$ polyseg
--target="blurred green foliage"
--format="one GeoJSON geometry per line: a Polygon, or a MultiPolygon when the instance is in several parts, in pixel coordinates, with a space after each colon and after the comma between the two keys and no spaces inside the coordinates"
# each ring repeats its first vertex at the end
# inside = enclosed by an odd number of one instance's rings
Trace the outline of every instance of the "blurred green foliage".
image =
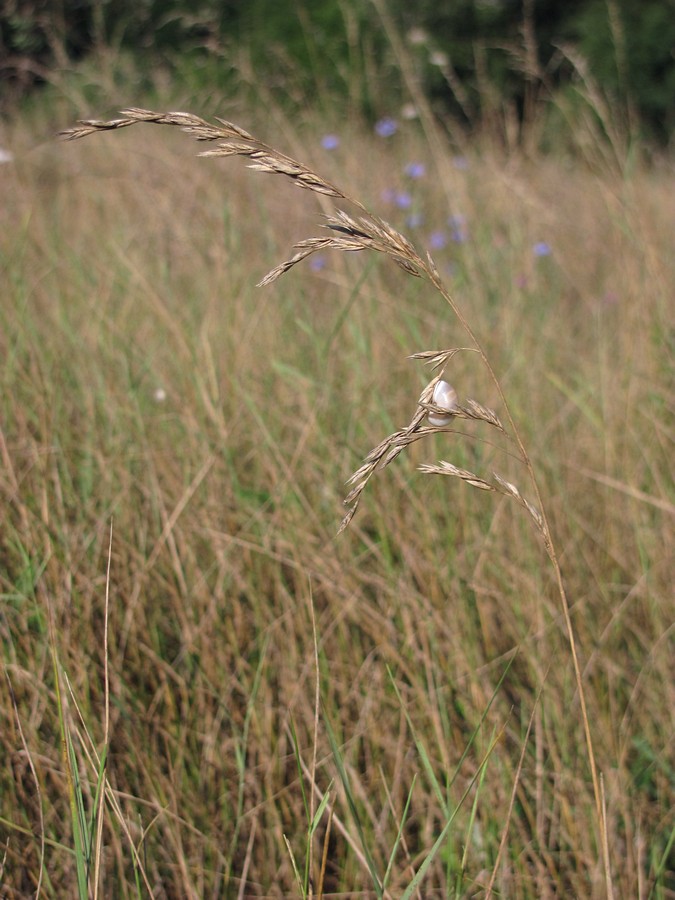
{"type": "MultiPolygon", "coordinates": [[[[0,11],[0,105],[5,108],[60,70],[103,48],[129,55],[144,76],[159,66],[197,84],[200,78],[213,89],[228,90],[240,78],[258,79],[281,98],[301,104],[324,96],[356,102],[368,116],[389,112],[402,96],[401,64],[383,26],[379,3],[351,0],[113,0],[6,0],[0,11]]],[[[525,120],[533,95],[541,99],[589,80],[643,132],[666,143],[675,127],[675,0],[522,0],[458,0],[440,5],[436,0],[387,0],[386,8],[401,35],[417,78],[438,110],[474,128],[496,103],[510,106],[525,120]]]]}
{"type": "Polygon", "coordinates": [[[608,14],[605,0],[584,3],[576,19],[581,53],[592,62],[593,74],[606,89],[634,104],[639,115],[659,137],[665,138],[672,134],[675,122],[675,0],[644,0],[638,3],[626,0],[617,5],[620,13],[618,22],[614,22],[608,14]]]}

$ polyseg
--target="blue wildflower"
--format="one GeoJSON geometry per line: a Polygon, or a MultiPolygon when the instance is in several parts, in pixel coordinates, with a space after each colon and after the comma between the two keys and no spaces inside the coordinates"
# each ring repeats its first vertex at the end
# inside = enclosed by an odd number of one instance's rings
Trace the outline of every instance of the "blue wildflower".
{"type": "Polygon", "coordinates": [[[398,124],[395,119],[388,117],[384,117],[377,122],[375,126],[375,131],[378,136],[385,138],[393,136],[398,131],[398,124]]]}
{"type": "Polygon", "coordinates": [[[411,162],[406,165],[404,169],[405,175],[412,179],[419,179],[424,177],[426,173],[426,169],[424,164],[419,162],[411,162]]]}
{"type": "Polygon", "coordinates": [[[537,257],[543,257],[551,255],[552,251],[551,246],[547,243],[542,241],[534,244],[533,249],[533,254],[537,257]]]}
{"type": "Polygon", "coordinates": [[[400,209],[407,209],[411,207],[412,203],[412,196],[408,192],[402,191],[396,194],[395,198],[395,202],[396,206],[400,209]]]}
{"type": "Polygon", "coordinates": [[[316,254],[312,256],[309,262],[310,269],[315,272],[319,272],[323,270],[326,266],[326,257],[320,254],[316,254]]]}
{"type": "Polygon", "coordinates": [[[419,227],[423,224],[424,220],[424,216],[420,213],[411,213],[406,219],[406,226],[410,228],[415,228],[419,227]]]}
{"type": "Polygon", "coordinates": [[[429,237],[429,246],[431,249],[438,250],[443,249],[447,244],[447,236],[445,232],[441,231],[433,231],[429,237]]]}
{"type": "Polygon", "coordinates": [[[327,134],[323,136],[321,142],[321,146],[326,150],[331,151],[337,149],[340,144],[340,139],[337,135],[333,134],[327,134]]]}

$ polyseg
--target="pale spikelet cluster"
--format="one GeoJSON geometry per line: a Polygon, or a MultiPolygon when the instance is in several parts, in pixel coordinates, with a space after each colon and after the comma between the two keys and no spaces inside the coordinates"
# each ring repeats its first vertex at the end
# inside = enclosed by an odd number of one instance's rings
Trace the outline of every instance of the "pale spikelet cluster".
{"type": "Polygon", "coordinates": [[[480,490],[496,492],[513,497],[528,512],[544,539],[548,544],[548,539],[543,520],[538,510],[528,501],[523,497],[517,487],[496,473],[492,473],[493,481],[489,481],[468,470],[460,468],[447,461],[442,461],[436,464],[423,464],[418,467],[419,471],[428,474],[435,474],[455,477],[480,490]]]}
{"type": "MultiPolygon", "coordinates": [[[[197,155],[204,157],[240,156],[249,159],[249,168],[266,173],[282,175],[301,188],[350,204],[359,210],[359,216],[352,216],[340,208],[326,217],[323,225],[330,233],[320,237],[311,237],[296,243],[292,256],[275,267],[260,282],[260,286],[271,284],[297,264],[316,253],[331,250],[346,252],[375,251],[390,257],[404,271],[415,277],[424,277],[448,299],[438,271],[430,255],[421,256],[411,242],[385,221],[369,211],[359,202],[306,166],[254,137],[246,130],[226,120],[217,118],[217,126],[187,112],[160,113],[133,107],[122,110],[120,118],[108,121],[84,120],[60,134],[67,140],[78,139],[97,132],[115,130],[142,123],[176,126],[199,142],[215,142],[215,146],[197,155]]],[[[429,424],[428,414],[436,414],[446,419],[469,419],[483,422],[509,437],[496,412],[470,398],[448,410],[434,406],[434,389],[455,354],[463,350],[477,351],[475,347],[424,351],[409,357],[429,364],[437,373],[422,391],[408,425],[389,435],[370,451],[363,463],[347,482],[352,487],[344,502],[349,508],[338,531],[344,530],[354,516],[364,490],[375,473],[388,465],[413,442],[448,428],[429,424]]],[[[540,514],[522,495],[514,485],[495,474],[492,482],[447,462],[420,466],[421,472],[454,476],[481,490],[495,491],[511,496],[526,509],[546,539],[546,530],[540,514]]]]}
{"type": "Polygon", "coordinates": [[[325,227],[335,232],[335,236],[322,238],[311,238],[298,242],[295,246],[296,254],[273,269],[260,281],[259,286],[266,286],[274,281],[299,262],[316,252],[331,250],[354,252],[354,251],[373,250],[387,254],[403,269],[411,275],[419,277],[421,262],[410,242],[386,223],[377,220],[371,221],[365,218],[354,219],[339,209],[335,215],[326,217],[325,227]]]}
{"type": "MultiPolygon", "coordinates": [[[[424,388],[417,402],[417,406],[407,426],[391,434],[370,451],[360,468],[352,475],[348,482],[353,487],[344,501],[350,508],[340,527],[340,531],[347,527],[356,512],[362,493],[375,472],[387,466],[409,445],[431,434],[446,430],[447,426],[431,426],[428,420],[429,414],[445,415],[448,411],[433,404],[434,388],[443,376],[444,369],[456,353],[472,348],[454,348],[444,351],[424,351],[411,355],[409,359],[421,359],[440,371],[424,388]]],[[[508,436],[498,417],[494,411],[471,399],[467,399],[464,404],[454,406],[451,415],[452,419],[470,419],[484,422],[508,436]]],[[[475,487],[492,491],[501,489],[476,475],[456,467],[449,463],[442,462],[436,465],[424,465],[419,467],[420,471],[432,474],[453,474],[475,487]]],[[[510,494],[523,503],[537,521],[534,508],[521,499],[520,493],[504,489],[500,492],[510,494]]],[[[502,482],[499,476],[495,476],[498,485],[502,482]]]]}

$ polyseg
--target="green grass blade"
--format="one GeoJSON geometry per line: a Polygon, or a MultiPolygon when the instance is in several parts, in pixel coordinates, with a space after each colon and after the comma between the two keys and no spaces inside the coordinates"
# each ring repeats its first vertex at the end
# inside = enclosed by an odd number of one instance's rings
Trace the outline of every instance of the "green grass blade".
{"type": "Polygon", "coordinates": [[[101,832],[99,828],[102,822],[105,805],[104,800],[105,799],[106,769],[108,751],[108,747],[104,746],[102,751],[97,773],[97,778],[91,819],[90,824],[90,833],[92,840],[92,844],[90,866],[94,865],[94,884],[96,883],[99,872],[95,866],[96,857],[100,860],[101,842],[101,832]],[[96,841],[96,846],[93,845],[95,835],[99,835],[96,841]]]}
{"type": "MultiPolygon", "coordinates": [[[[397,685],[392,671],[388,665],[387,670],[393,688],[400,704],[417,749],[425,772],[436,796],[446,816],[450,815],[450,810],[444,793],[434,771],[425,748],[413,724],[397,685]]],[[[517,650],[509,660],[488,702],[485,707],[477,724],[473,731],[455,768],[455,773],[450,780],[447,787],[451,787],[483,724],[487,715],[516,656],[517,650]]]]}
{"type": "MultiPolygon", "coordinates": [[[[28,837],[32,837],[34,833],[32,829],[22,825],[15,823],[1,815],[0,816],[0,823],[3,827],[28,837]]],[[[51,838],[45,836],[45,845],[49,846],[59,851],[74,855],[73,848],[51,838]]]]}
{"type": "Polygon", "coordinates": [[[240,830],[244,804],[246,765],[246,758],[249,736],[250,724],[256,699],[258,694],[262,678],[262,674],[267,653],[268,639],[266,638],[263,643],[248,701],[240,740],[235,746],[235,757],[237,768],[238,778],[235,823],[230,844],[229,860],[226,881],[231,873],[231,862],[235,854],[240,830]]]}
{"type": "Polygon", "coordinates": [[[60,668],[52,635],[52,644],[51,648],[57,706],[64,764],[66,771],[71,816],[73,847],[73,851],[75,858],[79,900],[87,900],[88,896],[87,871],[87,863],[85,843],[86,821],[83,807],[76,759],[70,733],[67,726],[61,686],[60,668]]]}
{"type": "Polygon", "coordinates": [[[351,813],[357,828],[362,849],[373,883],[376,895],[380,899],[383,895],[383,887],[377,872],[377,868],[366,839],[360,815],[352,791],[348,775],[332,728],[324,710],[324,721],[332,753],[351,813]]]}
{"type": "Polygon", "coordinates": [[[330,791],[334,782],[332,779],[316,811],[313,819],[310,825],[310,832],[313,836],[317,828],[330,799],[330,791]]]}
{"type": "Polygon", "coordinates": [[[672,827],[670,835],[660,859],[656,866],[653,878],[653,883],[649,895],[648,900],[655,896],[655,892],[661,878],[665,872],[671,859],[671,852],[675,843],[675,826],[672,827]]]}
{"type": "Polygon", "coordinates": [[[446,817],[450,814],[450,812],[445,795],[437,778],[423,742],[419,737],[396,684],[392,673],[387,665],[387,670],[393,687],[404,714],[424,770],[434,793],[446,817]]]}
{"type": "Polygon", "coordinates": [[[391,851],[386,871],[383,880],[383,889],[386,889],[393,867],[393,865],[398,848],[402,838],[403,831],[417,778],[417,774],[414,774],[402,815],[396,838],[391,851]]]}
{"type": "Polygon", "coordinates": [[[473,786],[480,776],[488,761],[501,735],[501,733],[494,739],[480,764],[479,768],[471,780],[458,803],[426,857],[402,896],[400,900],[409,900],[415,890],[419,887],[438,852],[442,846],[456,816],[473,786]]]}
{"type": "Polygon", "coordinates": [[[471,836],[473,829],[477,812],[479,799],[481,795],[481,790],[484,783],[487,767],[483,766],[480,771],[480,775],[476,792],[472,805],[471,813],[469,819],[463,853],[460,865],[460,869],[457,874],[455,892],[456,896],[461,896],[461,892],[463,879],[466,868],[471,836]]]}
{"type": "Polygon", "coordinates": [[[307,795],[304,784],[304,778],[299,743],[293,717],[289,716],[289,727],[295,760],[298,772],[298,778],[308,830],[305,853],[305,858],[303,883],[303,895],[306,894],[309,888],[309,884],[311,861],[310,857],[312,828],[310,819],[311,817],[309,801],[307,795]]]}
{"type": "Polygon", "coordinates": [[[78,890],[81,900],[88,898],[88,880],[89,856],[86,817],[75,752],[70,734],[66,731],[66,741],[70,776],[69,781],[71,788],[71,813],[73,829],[73,840],[76,864],[78,890]]]}
{"type": "Polygon", "coordinates": [[[307,822],[310,823],[310,808],[308,799],[304,784],[304,778],[302,764],[297,735],[292,714],[289,718],[289,727],[291,735],[291,740],[299,778],[299,782],[304,809],[307,822]]]}

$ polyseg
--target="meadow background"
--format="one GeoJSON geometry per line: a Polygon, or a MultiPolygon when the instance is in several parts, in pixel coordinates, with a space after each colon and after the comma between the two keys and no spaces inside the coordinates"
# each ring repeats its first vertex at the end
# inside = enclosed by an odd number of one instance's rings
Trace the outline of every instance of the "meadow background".
{"type": "MultiPolygon", "coordinates": [[[[231,45],[178,16],[173,45],[152,58],[137,17],[115,32],[104,3],[83,47],[58,17],[18,48],[35,71],[23,81],[5,67],[0,170],[0,493],[0,894],[4,897],[655,897],[675,897],[673,602],[674,175],[667,116],[581,62],[594,56],[580,38],[567,52],[568,77],[557,84],[530,69],[480,68],[438,81],[442,32],[378,3],[379,29],[327,2],[325,31],[299,14],[284,29],[259,11],[231,45]],[[572,663],[553,572],[532,522],[515,502],[417,469],[443,459],[484,476],[495,470],[528,491],[522,465],[483,423],[462,421],[413,445],[373,479],[349,528],[337,538],[348,478],[371,448],[410,419],[430,372],[411,353],[467,346],[467,338],[439,294],[377,253],[318,254],[266,289],[254,285],[303,238],[322,234],[321,219],[335,204],[232,159],[195,159],[199,146],[175,129],[144,126],[64,144],[55,135],[79,118],[112,118],[128,104],[225,117],[306,164],[353,195],[432,255],[454,299],[476,331],[501,382],[537,472],[570,600],[605,807],[605,831],[599,827],[572,663]],[[353,29],[349,66],[319,52],[333,20],[353,29]]],[[[498,396],[474,353],[462,352],[445,371],[459,393],[500,411],[498,396]]],[[[520,9],[513,47],[536,48],[536,3],[520,9]]],[[[611,36],[635,6],[584,4],[611,36]]],[[[12,32],[2,18],[2,40],[17,56],[17,21],[40,8],[18,3],[12,32]]]]}

